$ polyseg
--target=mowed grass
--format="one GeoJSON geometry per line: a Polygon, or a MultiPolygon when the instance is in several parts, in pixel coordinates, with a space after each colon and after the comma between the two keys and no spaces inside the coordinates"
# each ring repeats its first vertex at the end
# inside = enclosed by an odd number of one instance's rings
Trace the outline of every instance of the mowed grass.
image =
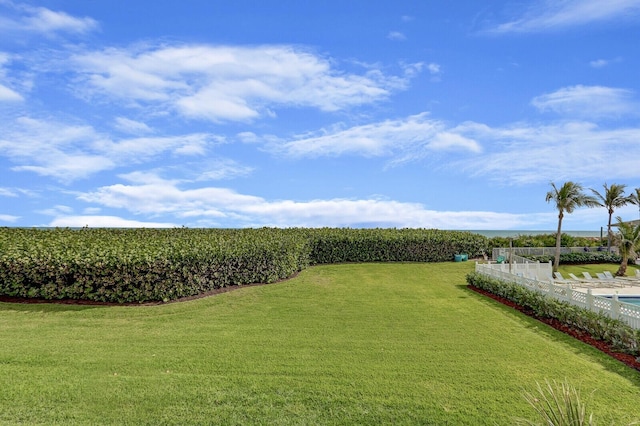
{"type": "MultiPolygon", "coordinates": [[[[615,275],[620,265],[617,264],[606,263],[608,264],[596,264],[574,265],[559,265],[559,272],[565,275],[565,278],[569,278],[568,273],[572,273],[581,278],[583,277],[582,272],[588,272],[595,278],[597,278],[596,273],[601,273],[605,271],[608,271],[615,275]]],[[[629,264],[626,273],[626,277],[634,277],[639,266],[634,264],[629,264]]]]}
{"type": "Polygon", "coordinates": [[[312,267],[291,280],[266,286],[250,287],[194,301],[147,307],[97,307],[0,304],[0,424],[274,424],[370,424],[511,425],[516,417],[536,418],[521,394],[547,379],[565,380],[580,389],[601,424],[623,424],[640,417],[640,374],[596,350],[466,288],[465,275],[474,268],[472,262],[432,264],[352,264],[312,267]]]}

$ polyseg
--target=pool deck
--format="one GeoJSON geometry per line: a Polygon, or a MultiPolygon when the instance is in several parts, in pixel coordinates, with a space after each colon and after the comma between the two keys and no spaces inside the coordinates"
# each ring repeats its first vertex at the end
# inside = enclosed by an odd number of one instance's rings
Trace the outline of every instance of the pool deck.
{"type": "Polygon", "coordinates": [[[580,291],[586,293],[590,289],[593,295],[606,295],[610,296],[615,294],[622,295],[632,296],[636,296],[640,297],[640,281],[633,283],[630,282],[623,287],[617,286],[613,287],[609,285],[610,286],[603,286],[599,287],[596,283],[590,284],[587,286],[574,287],[574,290],[580,291]]]}

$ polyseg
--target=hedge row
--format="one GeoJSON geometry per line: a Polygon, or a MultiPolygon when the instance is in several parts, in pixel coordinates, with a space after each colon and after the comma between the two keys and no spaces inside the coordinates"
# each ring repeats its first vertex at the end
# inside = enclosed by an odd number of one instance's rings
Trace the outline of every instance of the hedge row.
{"type": "Polygon", "coordinates": [[[452,260],[455,253],[480,254],[486,249],[487,238],[472,233],[413,229],[304,229],[300,228],[286,229],[265,228],[257,229],[129,229],[44,229],[0,228],[0,295],[43,299],[72,299],[123,303],[128,302],[165,301],[199,294],[222,287],[255,283],[268,283],[289,277],[311,264],[344,262],[433,261],[452,260]]]}
{"type": "Polygon", "coordinates": [[[222,287],[259,282],[270,283],[290,276],[308,265],[308,244],[295,234],[273,229],[247,230],[196,230],[178,229],[168,230],[138,229],[134,230],[94,229],[71,230],[1,229],[0,234],[0,294],[19,297],[53,299],[71,299],[116,302],[166,301],[197,294],[222,287]]]}
{"type": "Polygon", "coordinates": [[[546,296],[541,293],[528,289],[517,284],[504,282],[473,271],[466,276],[468,284],[509,300],[534,312],[540,318],[553,318],[574,329],[586,332],[594,338],[608,343],[621,352],[639,356],[640,340],[640,330],[635,330],[622,321],[612,319],[604,314],[598,313],[546,296]]]}
{"type": "Polygon", "coordinates": [[[313,263],[322,264],[353,262],[393,262],[400,261],[423,262],[437,262],[453,260],[455,254],[466,254],[470,257],[480,256],[486,252],[488,239],[480,235],[468,232],[419,229],[345,229],[325,228],[309,231],[311,250],[310,257],[313,263]]]}
{"type": "MultiPolygon", "coordinates": [[[[622,260],[620,255],[610,252],[576,252],[572,253],[566,253],[560,254],[560,264],[568,265],[583,264],[590,264],[609,263],[620,264],[622,260]]],[[[529,259],[543,263],[553,262],[555,256],[551,255],[541,255],[535,256],[529,255],[531,256],[523,256],[529,259]]]]}

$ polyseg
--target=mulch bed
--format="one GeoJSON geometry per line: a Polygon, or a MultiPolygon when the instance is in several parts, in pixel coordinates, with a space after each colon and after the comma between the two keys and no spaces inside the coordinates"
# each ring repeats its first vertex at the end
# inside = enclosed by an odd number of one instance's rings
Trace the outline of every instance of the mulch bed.
{"type": "Polygon", "coordinates": [[[584,332],[570,328],[556,319],[545,318],[541,318],[535,315],[534,312],[506,299],[486,291],[473,286],[468,286],[469,289],[490,298],[519,311],[528,316],[536,319],[552,327],[585,343],[603,352],[629,366],[630,367],[640,371],[640,362],[635,356],[618,352],[615,351],[608,343],[595,339],[588,334],[584,332]]]}

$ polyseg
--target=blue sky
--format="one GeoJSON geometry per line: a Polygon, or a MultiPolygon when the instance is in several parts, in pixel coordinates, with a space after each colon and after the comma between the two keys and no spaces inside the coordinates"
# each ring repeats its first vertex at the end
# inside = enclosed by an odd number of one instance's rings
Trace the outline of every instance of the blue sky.
{"type": "MultiPolygon", "coordinates": [[[[640,0],[425,1],[325,0],[152,1],[132,0],[114,5],[113,1],[0,1],[0,226],[293,227],[414,227],[448,229],[555,230],[558,212],[544,198],[551,185],[571,180],[603,192],[603,183],[626,184],[629,192],[640,186],[640,0]]],[[[608,222],[605,208],[578,210],[564,219],[564,230],[598,230],[608,222]]],[[[626,220],[638,219],[638,207],[628,206],[615,211],[626,220]]]]}

